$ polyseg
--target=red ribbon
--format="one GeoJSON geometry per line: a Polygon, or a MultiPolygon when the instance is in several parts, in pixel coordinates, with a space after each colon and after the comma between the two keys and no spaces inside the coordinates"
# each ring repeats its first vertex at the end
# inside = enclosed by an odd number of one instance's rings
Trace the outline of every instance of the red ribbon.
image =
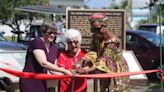
{"type": "Polygon", "coordinates": [[[54,79],[59,80],[65,78],[77,77],[80,78],[106,78],[117,77],[128,76],[142,74],[157,72],[161,72],[162,80],[164,83],[164,71],[158,70],[148,70],[137,72],[133,72],[117,73],[113,73],[107,74],[109,73],[97,74],[92,74],[76,75],[73,76],[69,75],[61,75],[49,74],[39,73],[23,72],[13,70],[2,68],[0,68],[0,70],[1,70],[12,75],[22,78],[29,78],[33,79],[46,80],[56,80],[54,79]]]}
{"type": "Polygon", "coordinates": [[[161,75],[163,83],[164,83],[164,71],[160,71],[162,72],[161,75]]]}
{"type": "Polygon", "coordinates": [[[0,70],[1,70],[12,75],[22,78],[38,79],[41,80],[52,80],[57,79],[57,80],[65,78],[70,78],[73,76],[67,75],[55,75],[51,74],[50,76],[50,74],[38,73],[26,72],[22,72],[8,69],[2,68],[0,68],[0,70]]]}

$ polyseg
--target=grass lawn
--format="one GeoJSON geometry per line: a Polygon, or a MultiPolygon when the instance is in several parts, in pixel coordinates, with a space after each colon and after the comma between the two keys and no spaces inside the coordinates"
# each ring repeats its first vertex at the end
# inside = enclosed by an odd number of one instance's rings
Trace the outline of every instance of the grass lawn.
{"type": "Polygon", "coordinates": [[[5,40],[6,38],[9,42],[10,41],[16,42],[17,41],[17,37],[16,36],[14,41],[14,38],[10,37],[12,36],[5,36],[5,40]]]}

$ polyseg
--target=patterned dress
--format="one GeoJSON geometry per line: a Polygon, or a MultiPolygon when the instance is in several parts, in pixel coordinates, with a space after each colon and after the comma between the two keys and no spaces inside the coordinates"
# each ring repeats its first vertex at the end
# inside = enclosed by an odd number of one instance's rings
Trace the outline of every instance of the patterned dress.
{"type": "MultiPolygon", "coordinates": [[[[124,58],[123,58],[121,49],[119,47],[117,42],[110,42],[112,43],[107,43],[105,44],[101,54],[100,53],[100,57],[98,57],[96,61],[94,66],[96,66],[94,67],[102,72],[111,73],[116,73],[129,72],[129,69],[127,64],[124,58]]],[[[129,82],[130,82],[129,76],[125,76],[127,77],[116,77],[108,79],[103,79],[99,80],[101,81],[101,92],[107,92],[105,91],[112,92],[130,92],[129,82]]]]}
{"type": "MultiPolygon", "coordinates": [[[[122,51],[119,45],[119,38],[115,40],[113,40],[113,38],[117,38],[115,34],[114,35],[110,29],[109,31],[108,24],[109,18],[102,13],[94,13],[89,17],[89,21],[91,25],[91,31],[94,33],[93,38],[91,49],[92,51],[96,51],[98,55],[98,58],[90,60],[93,62],[93,67],[97,69],[95,70],[99,70],[94,72],[98,73],[117,73],[128,72],[128,66],[125,60],[122,55],[122,51]],[[106,43],[104,44],[99,44],[104,41],[106,41],[106,43]],[[111,41],[115,41],[116,42],[111,42],[111,41]],[[108,41],[110,42],[107,42],[108,41]],[[101,46],[102,45],[104,46],[101,46]]],[[[101,92],[128,92],[130,91],[129,84],[130,81],[128,76],[124,77],[117,77],[104,79],[100,79],[101,83],[100,81],[101,88],[101,92]]],[[[94,56],[93,54],[92,56],[94,56]]]]}

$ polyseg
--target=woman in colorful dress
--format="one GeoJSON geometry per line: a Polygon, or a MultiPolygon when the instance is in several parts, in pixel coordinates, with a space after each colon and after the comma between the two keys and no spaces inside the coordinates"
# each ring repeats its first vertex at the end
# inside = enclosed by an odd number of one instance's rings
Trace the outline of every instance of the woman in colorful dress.
{"type": "MultiPolygon", "coordinates": [[[[83,59],[86,62],[90,61],[92,62],[92,66],[90,67],[86,66],[80,69],[79,70],[78,72],[84,73],[84,71],[87,72],[91,72],[91,71],[95,73],[119,73],[128,72],[129,70],[126,60],[123,58],[122,51],[120,44],[120,39],[113,33],[107,28],[107,26],[108,16],[107,18],[104,14],[98,13],[94,13],[93,15],[89,17],[89,21],[91,25],[91,30],[93,33],[93,37],[92,48],[90,52],[86,53],[83,59]]],[[[124,76],[126,77],[116,77],[104,79],[100,79],[100,86],[101,92],[130,92],[130,88],[129,83],[130,81],[129,76],[124,76]]],[[[76,68],[78,68],[77,66],[76,68]]]]}

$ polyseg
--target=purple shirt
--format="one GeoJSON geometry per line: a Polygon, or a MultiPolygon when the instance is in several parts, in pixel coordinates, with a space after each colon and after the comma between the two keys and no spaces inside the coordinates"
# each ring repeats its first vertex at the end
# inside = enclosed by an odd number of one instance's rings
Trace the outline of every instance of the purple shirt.
{"type": "MultiPolygon", "coordinates": [[[[58,52],[57,45],[53,44],[53,43],[50,45],[49,52],[47,52],[45,44],[43,40],[39,38],[34,38],[36,39],[32,40],[27,51],[26,58],[25,66],[24,67],[23,72],[27,72],[40,73],[47,73],[47,69],[43,68],[45,67],[40,66],[40,65],[36,59],[33,53],[33,50],[38,49],[42,49],[45,53],[47,58],[47,62],[48,61],[52,63],[54,63],[54,62],[57,57],[58,52]]],[[[47,92],[47,85],[45,80],[43,80],[23,79],[21,77],[20,82],[20,89],[21,91],[19,92],[47,92]]]]}

